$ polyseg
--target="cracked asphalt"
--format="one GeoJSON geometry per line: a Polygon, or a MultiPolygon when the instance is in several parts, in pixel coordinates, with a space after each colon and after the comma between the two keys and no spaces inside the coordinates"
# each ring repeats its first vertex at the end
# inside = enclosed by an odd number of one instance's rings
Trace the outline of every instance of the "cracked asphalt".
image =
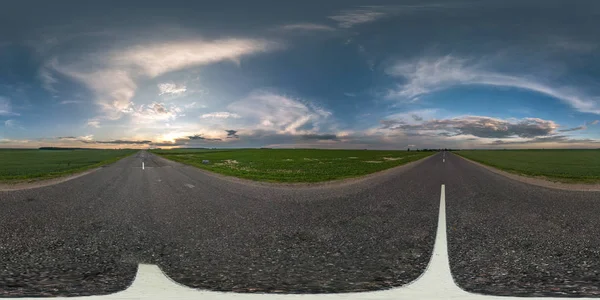
{"type": "Polygon", "coordinates": [[[133,280],[139,263],[157,264],[171,279],[190,287],[222,291],[284,293],[325,293],[375,290],[401,286],[414,280],[423,273],[431,256],[437,223],[440,185],[445,183],[450,260],[453,275],[458,285],[465,290],[484,294],[528,296],[599,296],[600,279],[600,193],[561,191],[527,185],[493,173],[451,154],[446,154],[444,163],[440,153],[407,167],[402,167],[361,181],[300,187],[274,186],[226,179],[140,151],[136,154],[85,176],[47,187],[0,193],[0,297],[101,295],[124,290],[133,280]]]}

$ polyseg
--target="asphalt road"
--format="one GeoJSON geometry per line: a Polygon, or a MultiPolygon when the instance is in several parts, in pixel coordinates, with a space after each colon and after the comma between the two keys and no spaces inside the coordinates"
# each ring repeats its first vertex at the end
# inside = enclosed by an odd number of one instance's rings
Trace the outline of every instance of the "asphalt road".
{"type": "Polygon", "coordinates": [[[468,291],[485,294],[524,296],[600,296],[600,193],[557,190],[525,184],[494,173],[454,155],[446,155],[446,173],[452,175],[445,178],[447,206],[447,219],[450,263],[455,281],[462,288],[468,291]]]}
{"type": "Polygon", "coordinates": [[[107,294],[125,289],[133,280],[138,263],[156,264],[171,278],[187,286],[213,290],[247,292],[324,293],[374,290],[403,285],[417,278],[424,270],[430,258],[435,236],[441,184],[446,184],[447,217],[450,258],[453,275],[461,288],[480,293],[505,295],[599,295],[600,193],[560,191],[526,185],[503,177],[449,154],[437,154],[414,165],[352,183],[306,187],[275,187],[224,179],[194,168],[171,162],[142,151],[91,174],[55,185],[34,189],[0,193],[0,296],[82,295],[107,294]]]}

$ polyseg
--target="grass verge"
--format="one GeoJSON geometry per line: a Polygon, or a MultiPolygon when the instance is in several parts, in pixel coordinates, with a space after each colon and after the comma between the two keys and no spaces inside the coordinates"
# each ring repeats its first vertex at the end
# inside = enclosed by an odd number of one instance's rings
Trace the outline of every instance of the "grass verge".
{"type": "Polygon", "coordinates": [[[600,183],[600,150],[596,149],[584,150],[578,150],[544,149],[542,150],[479,150],[457,151],[454,153],[477,162],[509,172],[520,175],[535,177],[566,183],[600,183]]]}
{"type": "Polygon", "coordinates": [[[151,152],[171,160],[194,166],[203,169],[218,173],[252,180],[274,182],[319,182],[356,177],[376,172],[408,163],[431,155],[436,152],[353,150],[290,149],[174,149],[169,150],[151,150],[151,152]],[[210,160],[209,164],[203,164],[202,160],[210,160]]]}
{"type": "Polygon", "coordinates": [[[85,149],[75,150],[49,150],[27,149],[0,149],[0,182],[8,183],[55,178],[80,172],[98,167],[115,162],[127,156],[137,152],[137,150],[99,150],[85,149]]]}

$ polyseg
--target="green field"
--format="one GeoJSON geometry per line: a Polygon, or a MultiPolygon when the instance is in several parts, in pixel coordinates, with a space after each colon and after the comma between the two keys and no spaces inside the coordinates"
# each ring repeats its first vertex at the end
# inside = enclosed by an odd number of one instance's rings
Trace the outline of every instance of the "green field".
{"type": "Polygon", "coordinates": [[[34,179],[44,179],[56,177],[82,171],[116,161],[128,155],[134,154],[137,150],[51,150],[26,149],[0,149],[0,181],[16,181],[34,179]]]}
{"type": "Polygon", "coordinates": [[[174,149],[170,150],[154,150],[150,151],[168,159],[195,166],[207,170],[223,174],[255,180],[277,182],[316,182],[355,177],[383,170],[417,160],[433,154],[436,152],[380,151],[368,150],[328,150],[306,149],[237,149],[231,150],[221,149],[217,150],[199,149],[174,149]],[[209,160],[210,164],[202,164],[202,160],[209,160]]]}
{"type": "Polygon", "coordinates": [[[475,161],[510,172],[523,175],[546,178],[558,181],[570,183],[576,182],[591,183],[595,183],[600,182],[600,150],[475,150],[471,151],[456,151],[455,153],[475,161]]]}

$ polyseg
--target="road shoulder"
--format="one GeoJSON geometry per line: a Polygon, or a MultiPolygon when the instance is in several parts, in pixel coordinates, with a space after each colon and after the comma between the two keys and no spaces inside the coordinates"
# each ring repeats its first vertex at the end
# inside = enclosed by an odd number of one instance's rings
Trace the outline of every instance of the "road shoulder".
{"type": "Polygon", "coordinates": [[[96,168],[90,169],[80,172],[63,176],[53,178],[49,179],[37,179],[23,181],[7,182],[0,182],[0,192],[7,191],[11,191],[31,189],[36,188],[48,186],[68,181],[87,175],[96,171],[102,168],[101,166],[96,168]]]}

